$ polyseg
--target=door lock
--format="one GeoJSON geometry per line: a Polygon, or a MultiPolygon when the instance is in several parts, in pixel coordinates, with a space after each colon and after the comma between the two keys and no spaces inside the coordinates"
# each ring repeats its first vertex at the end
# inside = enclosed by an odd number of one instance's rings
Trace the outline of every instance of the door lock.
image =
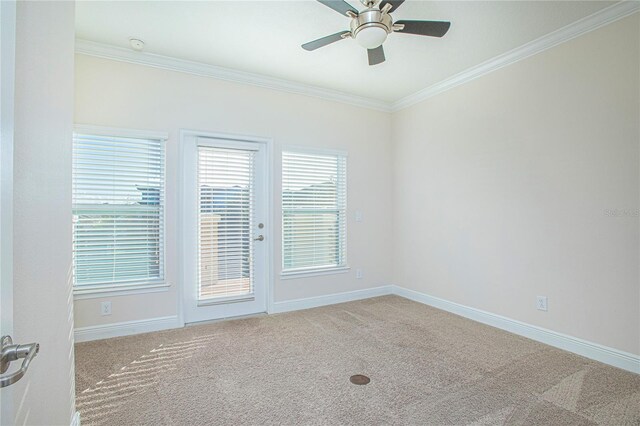
{"type": "Polygon", "coordinates": [[[21,367],[13,373],[0,376],[0,388],[8,386],[20,380],[26,373],[31,362],[38,353],[39,351],[39,343],[34,343],[22,345],[14,345],[10,336],[3,336],[0,341],[0,373],[4,373],[8,370],[10,363],[19,359],[23,359],[21,367]]]}
{"type": "Polygon", "coordinates": [[[264,241],[264,236],[262,235],[257,236],[259,237],[254,238],[255,241],[264,241]]]}

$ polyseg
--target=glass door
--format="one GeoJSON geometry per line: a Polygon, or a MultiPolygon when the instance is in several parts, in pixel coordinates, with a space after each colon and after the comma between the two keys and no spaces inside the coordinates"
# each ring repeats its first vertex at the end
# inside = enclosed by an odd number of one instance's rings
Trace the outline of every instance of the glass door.
{"type": "Polygon", "coordinates": [[[184,160],[185,180],[185,197],[184,210],[186,238],[184,250],[185,280],[184,294],[185,298],[184,313],[186,322],[191,322],[245,315],[266,311],[266,256],[267,252],[266,235],[266,186],[265,147],[262,143],[218,138],[196,137],[190,141],[186,139],[184,160]]]}

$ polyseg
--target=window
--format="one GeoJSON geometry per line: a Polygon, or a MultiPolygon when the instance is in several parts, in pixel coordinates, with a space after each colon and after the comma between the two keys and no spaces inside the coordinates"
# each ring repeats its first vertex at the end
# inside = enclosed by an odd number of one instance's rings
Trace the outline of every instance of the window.
{"type": "Polygon", "coordinates": [[[342,154],[319,154],[292,151],[283,153],[283,184],[282,195],[283,217],[283,274],[321,271],[346,267],[346,156],[342,154]]]}
{"type": "Polygon", "coordinates": [[[107,287],[123,288],[164,282],[164,138],[128,137],[76,132],[73,141],[73,282],[76,290],[100,289],[107,287]]]}

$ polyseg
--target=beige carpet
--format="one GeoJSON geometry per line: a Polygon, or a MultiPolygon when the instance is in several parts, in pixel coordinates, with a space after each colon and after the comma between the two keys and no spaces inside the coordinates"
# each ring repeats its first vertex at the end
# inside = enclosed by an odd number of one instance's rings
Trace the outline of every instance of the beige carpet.
{"type": "Polygon", "coordinates": [[[83,425],[341,425],[345,424],[470,425],[522,424],[539,425],[640,425],[640,376],[611,367],[429,307],[393,295],[292,313],[221,322],[156,333],[76,344],[77,403],[83,425]],[[371,383],[361,387],[348,382],[352,374],[369,375],[371,383]]]}

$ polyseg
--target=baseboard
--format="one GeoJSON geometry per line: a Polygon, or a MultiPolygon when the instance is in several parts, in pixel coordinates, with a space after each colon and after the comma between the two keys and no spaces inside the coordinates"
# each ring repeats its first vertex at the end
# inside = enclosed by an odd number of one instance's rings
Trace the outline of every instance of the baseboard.
{"type": "Polygon", "coordinates": [[[392,289],[393,294],[440,309],[531,339],[558,348],[610,365],[629,371],[640,374],[640,356],[560,333],[498,315],[449,301],[419,292],[394,285],[392,289]]]}
{"type": "MultiPolygon", "coordinates": [[[[378,287],[307,298],[277,302],[273,304],[270,314],[301,310],[393,294],[440,309],[555,347],[610,365],[629,371],[640,374],[640,356],[615,349],[509,318],[394,285],[387,285],[378,287]]],[[[164,317],[79,328],[75,329],[75,342],[81,342],[179,328],[184,325],[177,316],[164,317]]]]}
{"type": "Polygon", "coordinates": [[[76,411],[72,418],[71,422],[71,426],[81,426],[80,413],[79,411],[76,411]]]}
{"type": "Polygon", "coordinates": [[[389,285],[353,291],[320,296],[301,299],[297,299],[279,302],[274,302],[272,309],[269,313],[279,313],[307,309],[340,303],[365,299],[380,296],[392,294],[393,286],[389,285]]]}
{"type": "MultiPolygon", "coordinates": [[[[164,330],[183,327],[184,325],[177,315],[155,318],[76,328],[75,333],[75,342],[83,342],[164,330]]],[[[379,296],[392,294],[392,285],[387,285],[373,288],[300,299],[291,300],[274,303],[269,313],[279,313],[305,309],[352,301],[360,300],[379,296]]]]}
{"type": "Polygon", "coordinates": [[[184,326],[177,316],[167,316],[142,320],[138,320],[101,325],[76,328],[74,332],[75,336],[75,342],[82,342],[131,335],[177,328],[184,326]]]}

